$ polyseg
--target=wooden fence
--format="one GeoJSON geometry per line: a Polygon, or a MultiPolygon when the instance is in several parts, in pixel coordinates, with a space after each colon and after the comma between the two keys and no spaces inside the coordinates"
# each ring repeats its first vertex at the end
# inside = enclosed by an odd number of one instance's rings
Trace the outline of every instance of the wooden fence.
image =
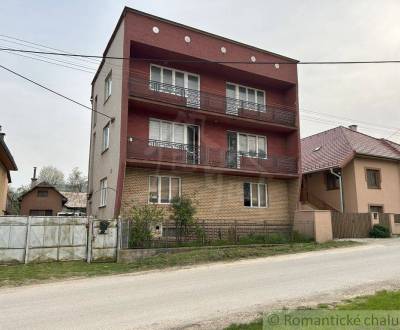
{"type": "Polygon", "coordinates": [[[365,238],[369,237],[369,232],[371,229],[372,222],[371,221],[371,215],[368,213],[346,213],[332,212],[332,229],[334,238],[365,238]]]}

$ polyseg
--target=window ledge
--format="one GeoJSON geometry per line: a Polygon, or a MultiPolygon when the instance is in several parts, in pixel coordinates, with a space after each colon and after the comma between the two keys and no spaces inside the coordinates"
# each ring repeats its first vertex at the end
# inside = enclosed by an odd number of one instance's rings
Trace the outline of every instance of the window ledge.
{"type": "Polygon", "coordinates": [[[102,205],[97,208],[101,209],[104,208],[108,205],[102,205]]]}

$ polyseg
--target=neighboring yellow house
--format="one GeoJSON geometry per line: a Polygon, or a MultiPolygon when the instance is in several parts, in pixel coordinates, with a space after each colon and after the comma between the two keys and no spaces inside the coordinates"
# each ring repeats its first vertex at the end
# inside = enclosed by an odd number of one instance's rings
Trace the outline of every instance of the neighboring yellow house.
{"type": "Polygon", "coordinates": [[[13,158],[6,144],[5,143],[4,138],[5,134],[1,132],[1,125],[0,128],[0,215],[6,214],[6,210],[8,190],[8,185],[11,181],[10,171],[16,171],[17,167],[13,158]]]}
{"type": "Polygon", "coordinates": [[[400,145],[391,141],[372,137],[357,131],[357,126],[353,125],[348,128],[342,126],[307,137],[301,140],[302,154],[302,169],[303,173],[301,197],[302,208],[329,209],[351,213],[364,213],[368,212],[400,214],[400,145]]]}

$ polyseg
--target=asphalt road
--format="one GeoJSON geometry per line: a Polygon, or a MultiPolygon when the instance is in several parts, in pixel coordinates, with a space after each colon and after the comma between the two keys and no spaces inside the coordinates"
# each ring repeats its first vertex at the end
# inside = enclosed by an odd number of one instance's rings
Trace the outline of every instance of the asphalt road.
{"type": "Polygon", "coordinates": [[[189,328],[193,327],[218,328],[225,324],[253,316],[258,312],[268,308],[330,301],[357,294],[369,292],[382,287],[398,287],[400,278],[400,239],[379,240],[364,246],[299,254],[208,265],[191,268],[75,280],[5,289],[0,289],[0,329],[128,329],[189,328]]]}

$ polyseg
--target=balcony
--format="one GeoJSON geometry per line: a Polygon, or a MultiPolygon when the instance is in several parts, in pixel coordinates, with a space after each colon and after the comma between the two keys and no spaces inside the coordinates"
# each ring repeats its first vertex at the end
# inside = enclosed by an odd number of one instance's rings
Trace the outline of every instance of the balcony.
{"type": "Polygon", "coordinates": [[[296,111],[285,106],[265,105],[239,100],[205,92],[201,92],[194,90],[135,77],[129,79],[129,96],[134,97],[147,99],[185,108],[191,111],[202,111],[230,116],[255,120],[263,122],[286,126],[296,128],[296,111]]]}
{"type": "Polygon", "coordinates": [[[127,148],[127,157],[128,161],[135,160],[153,162],[159,164],[163,163],[189,166],[197,168],[211,168],[236,171],[288,175],[297,175],[297,161],[295,158],[286,156],[270,156],[254,154],[245,154],[234,151],[222,150],[219,148],[200,147],[184,144],[155,140],[148,140],[135,137],[129,137],[127,148]]]}

